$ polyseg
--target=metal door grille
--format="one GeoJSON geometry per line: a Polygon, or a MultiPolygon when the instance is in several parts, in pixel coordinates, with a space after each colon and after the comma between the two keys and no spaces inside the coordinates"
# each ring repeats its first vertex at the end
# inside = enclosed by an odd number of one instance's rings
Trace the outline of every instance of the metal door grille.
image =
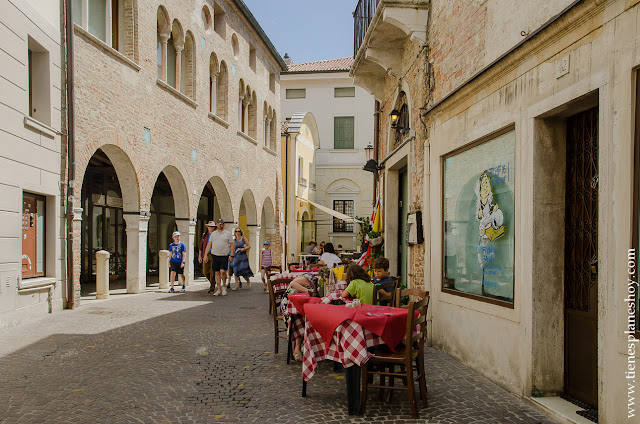
{"type": "Polygon", "coordinates": [[[565,305],[567,309],[586,312],[591,308],[590,289],[597,281],[597,250],[598,172],[598,109],[595,108],[569,118],[567,124],[567,141],[566,198],[565,221],[566,228],[565,253],[565,305]]]}

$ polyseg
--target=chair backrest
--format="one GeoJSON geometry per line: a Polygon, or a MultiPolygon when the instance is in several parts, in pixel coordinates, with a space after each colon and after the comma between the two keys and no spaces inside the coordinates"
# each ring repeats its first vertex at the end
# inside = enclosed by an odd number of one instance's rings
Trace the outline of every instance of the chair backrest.
{"type": "Polygon", "coordinates": [[[384,283],[374,285],[373,304],[375,305],[380,304],[381,301],[386,301],[388,305],[393,306],[396,304],[396,293],[398,288],[399,282],[399,277],[392,277],[392,280],[384,283]],[[389,294],[382,294],[378,292],[382,289],[389,294]]]}
{"type": "Polygon", "coordinates": [[[429,299],[429,295],[426,295],[422,300],[409,302],[408,309],[407,323],[405,341],[406,345],[407,359],[410,364],[411,361],[411,350],[418,349],[421,354],[422,354],[424,343],[426,336],[426,321],[429,299]],[[413,328],[419,325],[419,330],[417,334],[413,335],[413,328]]]}
{"type": "Polygon", "coordinates": [[[290,272],[291,270],[294,266],[298,266],[301,264],[298,262],[292,262],[287,264],[287,268],[290,272]]]}
{"type": "Polygon", "coordinates": [[[269,280],[267,283],[268,285],[268,291],[272,308],[274,318],[280,314],[281,316],[282,312],[280,306],[282,298],[288,288],[289,284],[292,280],[290,279],[277,279],[273,280],[269,280]]]}
{"type": "Polygon", "coordinates": [[[429,292],[421,289],[416,288],[404,289],[402,290],[398,288],[396,291],[395,302],[395,307],[402,307],[402,298],[405,296],[410,296],[409,301],[414,300],[419,300],[423,299],[428,296],[429,296],[429,292]]]}
{"type": "Polygon", "coordinates": [[[268,276],[271,277],[271,276],[276,274],[277,273],[282,273],[282,267],[279,265],[272,265],[265,268],[268,276]]]}

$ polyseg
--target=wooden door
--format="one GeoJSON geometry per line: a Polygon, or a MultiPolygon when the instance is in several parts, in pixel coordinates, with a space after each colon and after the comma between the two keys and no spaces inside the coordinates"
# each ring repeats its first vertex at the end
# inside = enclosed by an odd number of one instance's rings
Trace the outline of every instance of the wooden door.
{"type": "Polygon", "coordinates": [[[594,108],[573,116],[567,120],[565,234],[565,264],[564,269],[565,293],[565,393],[597,408],[598,383],[597,348],[597,321],[598,243],[598,109],[594,108]]]}

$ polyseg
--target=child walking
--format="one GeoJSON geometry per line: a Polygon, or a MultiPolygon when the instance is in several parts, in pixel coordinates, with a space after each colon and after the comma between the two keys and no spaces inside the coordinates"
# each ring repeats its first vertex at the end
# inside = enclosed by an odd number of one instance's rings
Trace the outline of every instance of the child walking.
{"type": "Polygon", "coordinates": [[[373,304],[373,295],[374,285],[370,280],[369,274],[359,265],[353,264],[348,267],[346,275],[346,280],[348,284],[347,288],[343,292],[341,296],[343,298],[351,297],[360,299],[361,303],[369,305],[373,304]]]}
{"type": "Polygon", "coordinates": [[[272,266],[272,252],[270,249],[270,243],[268,240],[264,242],[264,248],[261,252],[260,261],[260,272],[263,284],[263,292],[267,292],[267,268],[272,266]]]}
{"type": "Polygon", "coordinates": [[[168,247],[171,254],[170,259],[170,279],[171,287],[169,291],[170,293],[174,293],[174,284],[176,273],[182,281],[182,287],[181,291],[184,292],[186,288],[184,273],[184,269],[186,257],[186,245],[180,241],[180,232],[176,231],[172,233],[173,243],[168,247]]]}

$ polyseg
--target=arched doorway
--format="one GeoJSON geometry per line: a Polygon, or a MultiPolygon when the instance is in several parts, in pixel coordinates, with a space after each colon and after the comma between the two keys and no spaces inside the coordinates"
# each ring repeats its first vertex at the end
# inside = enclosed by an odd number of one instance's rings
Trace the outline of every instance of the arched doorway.
{"type": "MultiPolygon", "coordinates": [[[[199,251],[199,244],[203,233],[208,232],[206,224],[210,221],[217,219],[220,215],[218,212],[217,216],[214,212],[216,208],[216,196],[215,191],[210,182],[207,182],[201,194],[196,217],[196,227],[195,231],[196,237],[196,250],[199,251]]],[[[198,260],[198,254],[194,254],[194,258],[193,262],[194,268],[194,277],[196,278],[203,277],[202,265],[198,260]]]]}
{"type": "Polygon", "coordinates": [[[180,171],[172,166],[167,166],[159,174],[155,184],[150,203],[150,215],[147,237],[147,275],[152,277],[151,282],[155,281],[158,275],[159,263],[159,251],[168,249],[169,245],[172,241],[172,233],[177,230],[181,232],[181,240],[187,247],[187,260],[184,271],[187,284],[191,282],[193,275],[193,267],[190,262],[193,257],[193,251],[195,224],[192,226],[189,214],[189,202],[186,185],[180,171]]]}
{"type": "MultiPolygon", "coordinates": [[[[271,249],[275,251],[276,250],[276,244],[275,216],[273,203],[270,198],[266,198],[262,206],[260,221],[259,241],[258,252],[261,250],[265,241],[269,241],[271,245],[271,249]]],[[[275,257],[275,252],[273,254],[273,264],[277,265],[280,263],[280,259],[275,257]]]]}
{"type": "Polygon", "coordinates": [[[251,268],[255,272],[257,272],[259,263],[259,252],[260,248],[258,238],[259,240],[257,217],[256,204],[254,196],[251,190],[247,189],[243,194],[239,207],[238,226],[242,229],[252,248],[248,254],[251,268]]]}
{"type": "Polygon", "coordinates": [[[124,207],[123,195],[117,173],[111,161],[104,151],[98,149],[90,159],[84,175],[81,197],[83,211],[82,218],[81,245],[81,266],[80,279],[82,296],[95,292],[96,270],[96,251],[103,250],[110,252],[109,267],[110,288],[124,288],[126,280],[127,257],[126,226],[123,216],[124,212],[124,207]]]}

